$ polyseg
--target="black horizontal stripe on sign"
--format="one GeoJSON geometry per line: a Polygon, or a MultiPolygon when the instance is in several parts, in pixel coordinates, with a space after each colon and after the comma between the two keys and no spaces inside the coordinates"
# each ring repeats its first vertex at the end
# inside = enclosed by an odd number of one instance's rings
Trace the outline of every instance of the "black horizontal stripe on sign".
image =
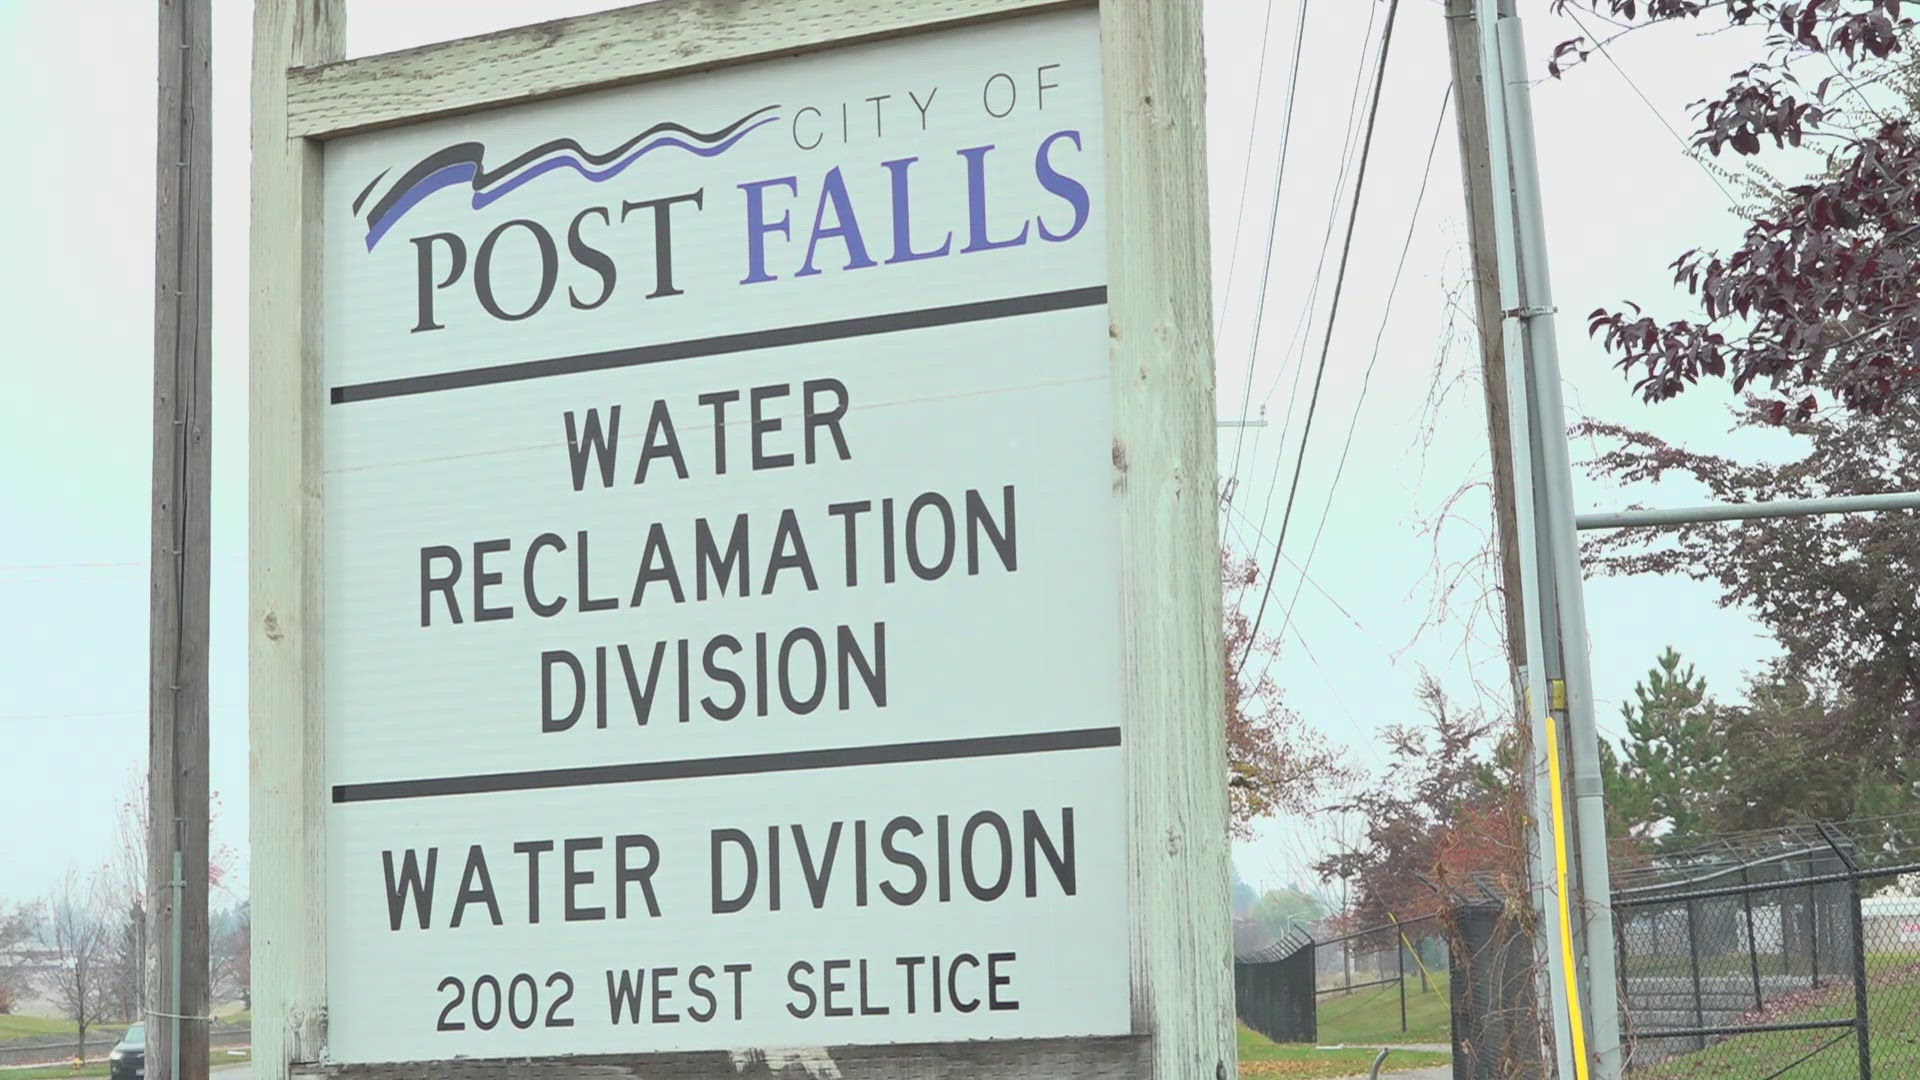
{"type": "Polygon", "coordinates": [[[987,757],[1120,746],[1122,736],[1117,726],[1026,734],[677,760],[335,785],[332,802],[342,803],[726,776],[987,757]]]}
{"type": "Polygon", "coordinates": [[[338,404],[657,363],[981,321],[1100,305],[1106,303],[1106,286],[1081,288],[732,334],[416,376],[336,386],[330,390],[330,402],[338,404]]]}

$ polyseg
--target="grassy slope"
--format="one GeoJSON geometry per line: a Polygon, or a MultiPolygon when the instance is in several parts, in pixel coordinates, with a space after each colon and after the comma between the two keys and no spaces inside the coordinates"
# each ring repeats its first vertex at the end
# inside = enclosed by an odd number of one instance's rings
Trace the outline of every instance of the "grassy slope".
{"type": "Polygon", "coordinates": [[[65,1018],[8,1014],[0,1016],[0,1039],[55,1036],[72,1033],[72,1026],[65,1018]]]}
{"type": "Polygon", "coordinates": [[[1348,1044],[1451,1043],[1449,987],[1446,973],[1435,974],[1429,992],[1421,993],[1417,976],[1407,979],[1407,1031],[1400,1031],[1400,994],[1395,986],[1374,987],[1351,994],[1325,994],[1318,1001],[1318,1042],[1328,1045],[1348,1044]]]}
{"type": "MultiPolygon", "coordinates": [[[[1888,1077],[1920,1077],[1920,968],[1906,967],[1897,971],[1890,958],[1869,956],[1869,967],[1880,969],[1869,989],[1869,1023],[1874,1075],[1888,1077]]],[[[1716,1080],[1767,1076],[1843,1033],[1837,1030],[1799,1032],[1759,1033],[1729,1039],[1700,1052],[1675,1058],[1636,1075],[1636,1080],[1716,1080]]],[[[1788,1080],[1850,1074],[1858,1055],[1853,1037],[1849,1033],[1833,1045],[1780,1075],[1788,1080]]],[[[1765,1018],[1771,1024],[1846,1017],[1852,1015],[1852,984],[1842,984],[1804,1006],[1765,1018]]]]}

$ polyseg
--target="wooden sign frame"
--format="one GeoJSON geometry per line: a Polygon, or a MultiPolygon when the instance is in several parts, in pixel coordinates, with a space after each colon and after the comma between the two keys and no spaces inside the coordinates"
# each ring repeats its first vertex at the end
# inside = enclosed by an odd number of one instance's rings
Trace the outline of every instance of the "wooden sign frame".
{"type": "Polygon", "coordinates": [[[295,1075],[365,1077],[727,1077],[780,1074],[782,1060],[845,1078],[1135,1078],[1224,1080],[1236,1075],[1229,928],[1223,693],[1201,15],[1199,0],[1104,0],[1099,7],[1105,117],[1113,417],[1112,478],[1120,551],[1132,1036],[782,1050],[744,1068],[733,1053],[345,1065],[328,1064],[322,612],[321,162],[328,138],[781,56],[1074,7],[1090,0],[670,0],[345,61],[343,0],[256,0],[252,104],[250,545],[251,803],[255,1076],[275,1080],[295,1075]]]}

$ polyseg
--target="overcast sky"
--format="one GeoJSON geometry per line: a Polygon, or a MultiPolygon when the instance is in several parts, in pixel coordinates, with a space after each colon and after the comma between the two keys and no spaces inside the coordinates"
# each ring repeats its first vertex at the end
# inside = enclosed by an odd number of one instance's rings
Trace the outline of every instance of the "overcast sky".
{"type": "MultiPolygon", "coordinates": [[[[10,169],[0,170],[0,205],[14,207],[0,281],[8,389],[0,406],[0,607],[8,647],[0,652],[0,900],[42,894],[64,870],[104,861],[117,801],[145,758],[154,87],[153,5],[137,0],[0,0],[0,96],[10,169]]],[[[1292,706],[1371,767],[1379,765],[1378,728],[1416,718],[1413,690],[1423,665],[1461,696],[1505,678],[1489,625],[1470,626],[1478,589],[1467,584],[1435,606],[1436,573],[1480,551],[1487,514],[1484,495],[1451,496],[1485,475],[1488,461],[1469,319],[1457,297],[1467,253],[1440,3],[1406,0],[1398,18],[1352,259],[1285,549],[1313,583],[1282,564],[1264,626],[1286,638],[1272,670],[1292,706]]],[[[1386,0],[1344,0],[1312,6],[1267,289],[1259,296],[1297,8],[1245,0],[1208,3],[1209,128],[1220,416],[1265,416],[1269,428],[1221,433],[1221,472],[1236,479],[1225,537],[1266,564],[1279,533],[1338,256],[1320,257],[1358,88],[1380,36],[1386,0]],[[1316,318],[1298,320],[1319,275],[1316,318]],[[1253,349],[1254,312],[1266,311],[1253,349]]],[[[1778,453],[1764,436],[1728,434],[1730,393],[1717,384],[1655,409],[1640,404],[1584,336],[1584,313],[1627,296],[1675,303],[1664,267],[1683,248],[1738,237],[1725,197],[1662,124],[1689,131],[1686,107],[1744,61],[1751,38],[1664,30],[1621,41],[1614,54],[1650,102],[1645,103],[1603,62],[1534,90],[1569,407],[1728,453],[1778,453]]],[[[212,776],[219,803],[214,839],[245,858],[247,770],[245,615],[247,98],[251,4],[216,0],[212,776]]],[[[1771,653],[1769,639],[1744,613],[1719,609],[1709,587],[1676,580],[1596,580],[1587,591],[1602,728],[1663,645],[1678,646],[1724,694],[1771,653]]],[[[349,0],[348,53],[356,56],[607,6],[586,0],[349,0]]],[[[1296,877],[1313,823],[1274,821],[1235,853],[1244,875],[1263,887],[1296,877]]],[[[1578,28],[1539,13],[1528,26],[1533,64],[1578,28]]],[[[1623,506],[1630,496],[1575,479],[1581,507],[1623,506]]],[[[1699,493],[1680,487],[1632,497],[1661,504],[1694,501],[1699,493]]]]}

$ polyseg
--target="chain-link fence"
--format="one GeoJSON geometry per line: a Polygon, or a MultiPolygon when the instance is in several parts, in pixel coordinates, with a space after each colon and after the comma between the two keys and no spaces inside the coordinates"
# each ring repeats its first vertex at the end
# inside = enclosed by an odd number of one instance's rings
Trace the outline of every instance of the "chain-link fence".
{"type": "Polygon", "coordinates": [[[1317,1041],[1317,996],[1314,991],[1315,943],[1303,930],[1291,929],[1284,938],[1261,947],[1237,950],[1234,960],[1236,1009],[1237,1017],[1250,1028],[1277,1043],[1311,1043],[1317,1041]]]}
{"type": "Polygon", "coordinates": [[[1444,1012],[1451,961],[1446,922],[1436,914],[1316,940],[1304,927],[1293,927],[1280,941],[1236,941],[1235,964],[1237,1012],[1244,1024],[1278,1042],[1443,1042],[1449,1037],[1444,1012]]]}
{"type": "Polygon", "coordinates": [[[1851,840],[1827,830],[1823,847],[1783,851],[1734,864],[1691,868],[1659,883],[1622,889],[1613,897],[1629,1068],[1645,1080],[1702,1076],[1765,1080],[1776,1078],[1920,1077],[1920,903],[1900,894],[1903,877],[1920,871],[1920,864],[1866,866],[1851,840]]]}
{"type": "Polygon", "coordinates": [[[1445,988],[1436,986],[1436,978],[1444,978],[1449,966],[1446,928],[1438,913],[1316,940],[1315,945],[1315,979],[1317,996],[1343,998],[1359,993],[1392,994],[1397,1000],[1399,1032],[1408,1033],[1408,995],[1435,993],[1445,988]]]}

